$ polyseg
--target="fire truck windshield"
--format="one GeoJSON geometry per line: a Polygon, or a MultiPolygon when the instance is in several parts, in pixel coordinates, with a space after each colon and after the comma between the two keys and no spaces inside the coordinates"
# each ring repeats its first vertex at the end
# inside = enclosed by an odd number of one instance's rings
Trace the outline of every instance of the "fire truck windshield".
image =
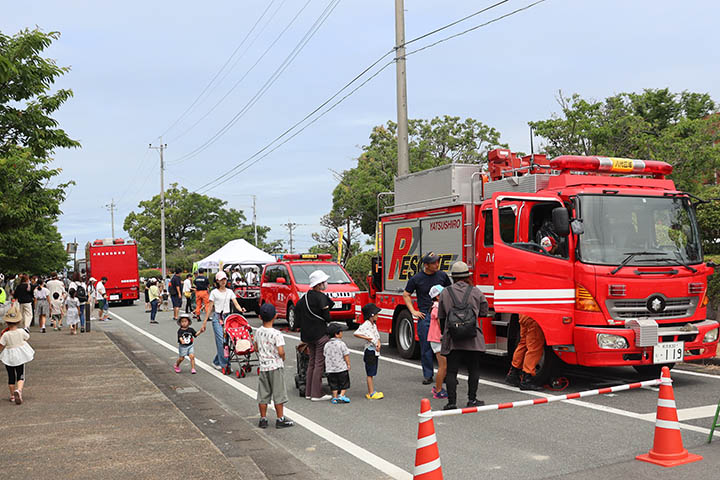
{"type": "Polygon", "coordinates": [[[578,196],[580,215],[583,221],[584,231],[579,237],[578,248],[578,259],[585,263],[617,266],[624,262],[625,264],[646,266],[655,265],[681,265],[696,264],[702,262],[702,254],[694,211],[688,198],[675,196],[657,197],[625,196],[619,195],[592,195],[584,194],[578,196]],[[633,258],[627,259],[630,253],[634,253],[633,258]]]}
{"type": "Polygon", "coordinates": [[[296,283],[306,285],[310,283],[309,277],[311,273],[317,270],[325,272],[329,277],[327,284],[349,284],[351,281],[345,272],[339,265],[331,264],[313,264],[297,264],[289,266],[291,267],[296,283]]]}

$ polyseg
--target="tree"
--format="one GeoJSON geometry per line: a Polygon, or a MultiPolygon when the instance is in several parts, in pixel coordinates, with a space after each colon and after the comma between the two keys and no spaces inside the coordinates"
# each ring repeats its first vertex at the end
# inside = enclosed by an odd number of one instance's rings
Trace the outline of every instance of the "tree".
{"type": "Polygon", "coordinates": [[[36,29],[22,31],[11,37],[0,32],[0,193],[0,270],[7,272],[46,272],[64,267],[67,259],[60,234],[54,224],[61,212],[60,205],[65,197],[65,190],[72,182],[50,186],[51,180],[60,173],[60,169],[50,167],[53,152],[58,148],[80,147],[79,143],[69,137],[52,116],[72,95],[72,90],[60,89],[53,93],[49,91],[57,78],[70,70],[66,67],[58,67],[53,60],[42,57],[42,53],[60,34],[56,32],[45,33],[36,29]]]}
{"type": "MultiPolygon", "coordinates": [[[[333,192],[333,215],[339,215],[359,224],[362,232],[368,235],[374,235],[377,215],[377,195],[381,192],[394,190],[394,179],[397,173],[397,140],[396,123],[389,121],[386,125],[373,128],[370,137],[370,143],[362,147],[363,152],[358,158],[356,167],[342,172],[340,182],[333,192]]],[[[410,171],[414,172],[450,163],[473,163],[482,165],[486,162],[487,152],[493,148],[507,146],[500,143],[500,132],[476,120],[469,118],[462,120],[458,117],[445,116],[435,118],[431,120],[415,119],[409,121],[409,149],[410,171]]]]}
{"type": "MultiPolygon", "coordinates": [[[[254,231],[252,225],[245,224],[246,218],[242,211],[226,208],[227,202],[211,197],[190,191],[173,183],[165,193],[165,221],[167,261],[168,265],[189,268],[193,263],[216,250],[232,239],[243,238],[252,243],[254,242],[254,231]]],[[[137,243],[140,257],[148,265],[158,265],[161,259],[160,244],[160,195],[155,195],[152,199],[141,201],[138,206],[142,211],[130,213],[124,220],[124,228],[137,243]]],[[[258,248],[272,251],[276,247],[275,242],[268,244],[265,240],[270,228],[258,225],[258,248]]]]}
{"type": "Polygon", "coordinates": [[[324,227],[322,231],[318,232],[312,233],[312,238],[318,244],[310,248],[310,253],[323,253],[333,255],[333,259],[340,262],[344,265],[352,256],[356,255],[360,252],[361,246],[359,242],[360,232],[356,225],[350,218],[344,218],[333,212],[322,217],[320,223],[324,227]],[[337,260],[339,231],[343,227],[343,245],[342,258],[337,260]]]}

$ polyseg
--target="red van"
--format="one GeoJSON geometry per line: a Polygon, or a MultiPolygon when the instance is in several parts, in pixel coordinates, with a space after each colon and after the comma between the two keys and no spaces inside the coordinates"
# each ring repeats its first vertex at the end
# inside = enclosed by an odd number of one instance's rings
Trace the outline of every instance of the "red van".
{"type": "Polygon", "coordinates": [[[332,321],[345,321],[350,329],[354,326],[354,298],[359,289],[345,269],[337,263],[330,260],[332,256],[328,254],[291,254],[283,256],[280,261],[267,264],[264,268],[262,275],[260,292],[261,304],[270,303],[274,305],[280,318],[285,318],[291,330],[296,330],[298,326],[295,317],[295,307],[300,299],[309,289],[309,275],[316,270],[321,270],[329,276],[325,292],[334,302],[334,306],[330,311],[332,321]]]}

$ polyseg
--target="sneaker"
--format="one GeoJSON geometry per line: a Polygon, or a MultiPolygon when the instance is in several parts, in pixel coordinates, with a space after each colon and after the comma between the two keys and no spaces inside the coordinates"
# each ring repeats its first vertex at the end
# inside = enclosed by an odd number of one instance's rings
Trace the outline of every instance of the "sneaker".
{"type": "Polygon", "coordinates": [[[436,399],[446,399],[448,396],[447,391],[443,388],[442,388],[438,391],[437,392],[436,387],[433,387],[432,390],[433,398],[436,399]]]}
{"type": "Polygon", "coordinates": [[[276,429],[285,428],[294,426],[294,422],[292,420],[288,419],[285,417],[281,418],[283,419],[277,419],[276,422],[276,429]]]}
{"type": "Polygon", "coordinates": [[[343,403],[350,403],[350,398],[344,395],[337,398],[343,403]]]}
{"type": "Polygon", "coordinates": [[[150,322],[148,323],[153,324],[159,324],[159,322],[155,320],[150,320],[150,322]]]}
{"type": "Polygon", "coordinates": [[[368,394],[366,394],[366,398],[368,399],[375,400],[383,399],[384,398],[384,394],[382,392],[375,391],[372,395],[368,394]]]}
{"type": "Polygon", "coordinates": [[[469,400],[466,405],[466,407],[470,408],[471,407],[477,407],[485,405],[485,402],[481,400],[473,399],[475,400],[469,400]]]}
{"type": "Polygon", "coordinates": [[[181,373],[181,369],[177,366],[176,367],[175,365],[174,370],[176,373],[181,373]]]}
{"type": "Polygon", "coordinates": [[[450,403],[449,403],[443,407],[443,410],[453,410],[457,409],[457,408],[456,404],[450,403]]]}
{"type": "Polygon", "coordinates": [[[339,397],[335,397],[330,400],[332,404],[337,404],[341,403],[341,401],[339,397]]]}
{"type": "Polygon", "coordinates": [[[44,326],[42,329],[41,327],[41,333],[46,333],[46,330],[44,326]]]}
{"type": "Polygon", "coordinates": [[[267,418],[263,418],[265,417],[261,418],[260,419],[258,423],[258,427],[262,429],[266,429],[268,426],[268,422],[267,418]]]}
{"type": "Polygon", "coordinates": [[[85,329],[86,328],[82,327],[81,326],[80,333],[85,333],[85,329]]]}
{"type": "Polygon", "coordinates": [[[213,364],[213,366],[216,370],[220,371],[222,370],[222,366],[215,364],[213,364]]]}
{"type": "Polygon", "coordinates": [[[431,377],[425,377],[422,383],[424,385],[428,385],[433,383],[433,378],[431,377]]]}
{"type": "Polygon", "coordinates": [[[327,401],[332,399],[333,397],[330,395],[324,395],[323,397],[315,398],[311,398],[311,401],[316,402],[323,401],[327,401]]]}
{"type": "Polygon", "coordinates": [[[23,400],[22,399],[22,392],[18,390],[15,390],[13,394],[14,398],[15,404],[19,405],[22,404],[23,400]]]}
{"type": "Polygon", "coordinates": [[[191,374],[196,374],[197,372],[195,368],[192,368],[191,370],[191,374]]]}

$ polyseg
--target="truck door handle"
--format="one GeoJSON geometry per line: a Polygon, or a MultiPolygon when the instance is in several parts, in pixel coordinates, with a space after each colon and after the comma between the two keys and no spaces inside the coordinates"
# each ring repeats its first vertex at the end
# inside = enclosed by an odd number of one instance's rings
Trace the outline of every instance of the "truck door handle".
{"type": "Polygon", "coordinates": [[[516,280],[516,277],[511,275],[499,275],[498,278],[500,280],[512,280],[512,281],[516,280]]]}

